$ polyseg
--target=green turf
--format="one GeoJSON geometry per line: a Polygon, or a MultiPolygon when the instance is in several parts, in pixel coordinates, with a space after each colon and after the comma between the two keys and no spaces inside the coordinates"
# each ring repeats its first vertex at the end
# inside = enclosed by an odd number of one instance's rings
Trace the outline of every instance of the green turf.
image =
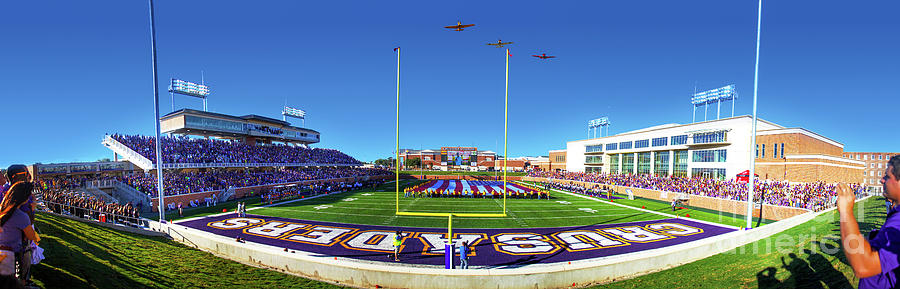
{"type": "MultiPolygon", "coordinates": [[[[595,288],[797,288],[845,288],[856,287],[859,280],[854,275],[840,247],[839,217],[836,210],[823,214],[812,220],[762,240],[741,247],[733,251],[720,254],[671,269],[650,274],[636,278],[599,286],[595,288]]],[[[873,197],[856,205],[855,209],[861,232],[866,233],[882,224],[886,215],[883,197],[873,197]]]]}
{"type": "MultiPolygon", "coordinates": [[[[508,217],[454,217],[454,228],[524,228],[576,226],[633,222],[669,218],[664,216],[562,193],[554,192],[551,199],[507,199],[508,217]]],[[[334,194],[287,204],[253,210],[247,213],[254,214],[297,219],[372,225],[445,228],[447,224],[447,217],[405,216],[396,216],[394,184],[386,184],[374,190],[368,190],[334,194]]],[[[406,198],[401,191],[400,203],[400,211],[470,213],[501,213],[503,200],[487,198],[406,198]]],[[[691,214],[692,218],[732,225],[738,225],[743,221],[726,215],[721,216],[708,212],[689,210],[680,210],[679,215],[691,214]]],[[[643,206],[650,210],[671,214],[671,207],[666,204],[645,200],[616,200],[616,202],[638,207],[643,206]]],[[[400,181],[403,186],[413,185],[422,181],[400,181]]]]}
{"type": "Polygon", "coordinates": [[[339,288],[333,285],[259,268],[248,266],[193,249],[161,237],[151,237],[127,233],[48,214],[37,214],[35,224],[42,238],[40,245],[44,249],[45,261],[33,267],[33,280],[43,288],[339,288]]]}
{"type": "MultiPolygon", "coordinates": [[[[726,213],[708,209],[689,206],[685,206],[685,209],[680,209],[672,211],[671,203],[657,200],[636,197],[634,200],[628,200],[626,195],[613,193],[612,195],[623,198],[612,201],[616,203],[632,207],[645,209],[667,214],[677,215],[680,217],[687,217],[694,219],[717,223],[737,227],[746,227],[746,220],[744,215],[730,213],[726,213]]],[[[761,223],[761,225],[775,222],[772,220],[764,219],[761,223]]],[[[533,182],[524,182],[532,186],[541,187],[533,182]]],[[[757,221],[754,217],[753,223],[754,227],[757,221]]]]}

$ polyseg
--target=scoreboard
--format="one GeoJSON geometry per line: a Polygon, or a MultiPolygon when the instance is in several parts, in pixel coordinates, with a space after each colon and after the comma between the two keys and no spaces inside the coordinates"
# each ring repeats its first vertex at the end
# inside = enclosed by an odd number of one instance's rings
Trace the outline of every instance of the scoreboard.
{"type": "Polygon", "coordinates": [[[477,147],[441,147],[441,165],[460,166],[466,165],[469,166],[477,166],[477,147]]]}

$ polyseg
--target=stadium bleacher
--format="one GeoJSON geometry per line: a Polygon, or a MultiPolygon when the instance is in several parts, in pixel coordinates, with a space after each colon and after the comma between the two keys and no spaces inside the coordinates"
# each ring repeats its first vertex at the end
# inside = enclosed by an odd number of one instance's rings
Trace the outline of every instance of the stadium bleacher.
{"type": "MultiPolygon", "coordinates": [[[[287,169],[266,171],[214,170],[203,172],[168,172],[163,175],[163,180],[167,195],[173,195],[202,192],[225,189],[229,187],[241,187],[294,182],[308,180],[321,180],[337,178],[383,175],[388,175],[392,173],[386,170],[365,168],[344,168],[308,167],[310,168],[287,169]]],[[[119,177],[119,180],[140,191],[148,194],[152,197],[156,197],[157,193],[156,185],[158,180],[154,174],[132,174],[119,177]]]]}
{"type": "MultiPolygon", "coordinates": [[[[253,145],[240,142],[216,139],[202,139],[177,136],[162,136],[161,141],[161,146],[164,163],[308,163],[358,165],[362,162],[337,150],[317,148],[308,148],[278,144],[264,145],[253,145]]],[[[155,137],[149,136],[112,134],[112,138],[150,160],[155,162],[155,137]]]]}

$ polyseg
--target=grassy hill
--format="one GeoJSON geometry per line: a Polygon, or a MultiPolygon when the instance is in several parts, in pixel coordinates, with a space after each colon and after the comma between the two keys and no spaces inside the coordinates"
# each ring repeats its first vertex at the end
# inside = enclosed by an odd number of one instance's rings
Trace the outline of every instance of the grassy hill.
{"type": "MultiPolygon", "coordinates": [[[[619,282],[599,286],[595,288],[852,288],[858,285],[859,279],[855,277],[846,258],[840,248],[839,216],[836,210],[821,215],[812,220],[762,240],[748,244],[735,250],[713,256],[674,268],[619,282]]],[[[855,209],[861,232],[865,235],[871,230],[880,227],[886,216],[883,197],[873,197],[856,204],[855,209]]]]}
{"type": "Polygon", "coordinates": [[[46,260],[33,267],[33,280],[43,288],[341,288],[334,285],[245,265],[217,257],[211,254],[188,247],[161,237],[152,237],[127,233],[48,214],[37,214],[36,225],[42,237],[41,247],[45,249],[46,260]]]}

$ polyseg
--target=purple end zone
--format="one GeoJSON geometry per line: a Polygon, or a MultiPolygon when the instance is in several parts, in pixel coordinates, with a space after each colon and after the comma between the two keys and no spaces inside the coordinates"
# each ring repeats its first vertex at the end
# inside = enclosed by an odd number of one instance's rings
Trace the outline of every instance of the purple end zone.
{"type": "MultiPolygon", "coordinates": [[[[531,264],[564,262],[630,253],[676,245],[735,231],[735,229],[697,222],[687,219],[664,219],[627,223],[551,228],[477,229],[454,229],[454,245],[458,244],[465,240],[474,245],[474,256],[470,257],[469,265],[481,267],[513,267],[531,264]]],[[[444,265],[443,244],[446,240],[446,229],[397,227],[348,224],[301,220],[255,215],[239,218],[234,213],[220,216],[175,222],[180,225],[232,238],[243,237],[248,241],[317,254],[374,261],[392,261],[390,255],[393,251],[392,239],[396,230],[401,229],[404,235],[400,262],[433,265],[444,265]]]]}

